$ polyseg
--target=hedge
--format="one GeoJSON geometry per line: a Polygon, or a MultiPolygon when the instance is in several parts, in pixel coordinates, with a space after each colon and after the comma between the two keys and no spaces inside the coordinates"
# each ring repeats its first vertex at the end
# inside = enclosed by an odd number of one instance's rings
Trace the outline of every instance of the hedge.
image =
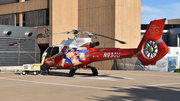
{"type": "Polygon", "coordinates": [[[179,72],[180,74],[180,69],[175,69],[174,72],[179,72]]]}

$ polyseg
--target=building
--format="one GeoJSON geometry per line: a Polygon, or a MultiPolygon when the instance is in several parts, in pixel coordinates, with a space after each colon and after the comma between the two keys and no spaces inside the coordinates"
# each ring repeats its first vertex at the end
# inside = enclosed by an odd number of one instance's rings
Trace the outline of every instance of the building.
{"type": "MultiPolygon", "coordinates": [[[[141,0],[1,0],[0,5],[0,24],[7,25],[21,26],[30,27],[38,27],[38,33],[44,33],[43,28],[48,28],[51,33],[58,33],[71,30],[73,29],[77,29],[89,31],[95,33],[106,35],[110,37],[125,41],[128,44],[122,45],[111,40],[100,37],[95,39],[100,41],[100,47],[135,48],[137,47],[140,41],[141,9],[141,0]]],[[[60,44],[62,40],[68,38],[68,37],[72,38],[72,35],[60,35],[56,34],[46,38],[38,38],[38,44],[43,51],[46,47],[57,44],[60,44]]],[[[104,61],[102,62],[92,63],[92,66],[96,66],[99,69],[112,69],[114,61],[104,61]]]]}
{"type": "Polygon", "coordinates": [[[168,24],[180,24],[180,18],[176,19],[170,19],[168,20],[168,24]]]}

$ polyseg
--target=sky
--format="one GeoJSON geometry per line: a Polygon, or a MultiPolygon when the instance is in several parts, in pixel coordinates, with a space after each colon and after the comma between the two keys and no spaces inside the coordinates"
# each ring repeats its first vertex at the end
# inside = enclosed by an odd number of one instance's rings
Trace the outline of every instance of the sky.
{"type": "Polygon", "coordinates": [[[156,19],[167,18],[166,22],[167,24],[167,20],[170,19],[175,19],[180,18],[180,0],[141,0],[141,24],[149,24],[150,21],[156,19]]]}

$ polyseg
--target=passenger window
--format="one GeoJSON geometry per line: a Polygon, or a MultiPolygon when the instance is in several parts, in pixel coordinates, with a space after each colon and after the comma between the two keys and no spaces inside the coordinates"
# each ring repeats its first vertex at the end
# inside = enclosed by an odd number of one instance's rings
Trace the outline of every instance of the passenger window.
{"type": "Polygon", "coordinates": [[[52,50],[51,56],[53,56],[59,53],[59,47],[54,47],[52,50]]]}

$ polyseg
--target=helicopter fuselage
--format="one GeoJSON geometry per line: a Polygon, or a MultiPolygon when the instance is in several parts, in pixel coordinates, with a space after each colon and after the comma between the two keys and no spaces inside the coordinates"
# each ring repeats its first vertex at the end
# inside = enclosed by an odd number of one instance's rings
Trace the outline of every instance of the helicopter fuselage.
{"type": "MultiPolygon", "coordinates": [[[[44,63],[45,65],[49,67],[64,68],[73,68],[79,66],[77,67],[82,67],[87,65],[93,62],[109,60],[119,59],[126,58],[131,58],[134,54],[135,56],[135,53],[136,49],[128,49],[112,48],[87,48],[88,52],[83,56],[77,57],[73,56],[74,55],[76,55],[76,53],[74,52],[66,53],[67,56],[67,54],[73,55],[71,56],[72,57],[67,57],[65,58],[70,58],[69,61],[70,59],[72,63],[71,63],[68,61],[66,61],[63,65],[63,55],[65,55],[64,53],[60,53],[55,55],[51,57],[46,59],[44,63]]],[[[86,46],[84,47],[86,47],[90,46],[88,45],[86,46]]],[[[80,54],[82,54],[81,52],[80,54]]]]}

